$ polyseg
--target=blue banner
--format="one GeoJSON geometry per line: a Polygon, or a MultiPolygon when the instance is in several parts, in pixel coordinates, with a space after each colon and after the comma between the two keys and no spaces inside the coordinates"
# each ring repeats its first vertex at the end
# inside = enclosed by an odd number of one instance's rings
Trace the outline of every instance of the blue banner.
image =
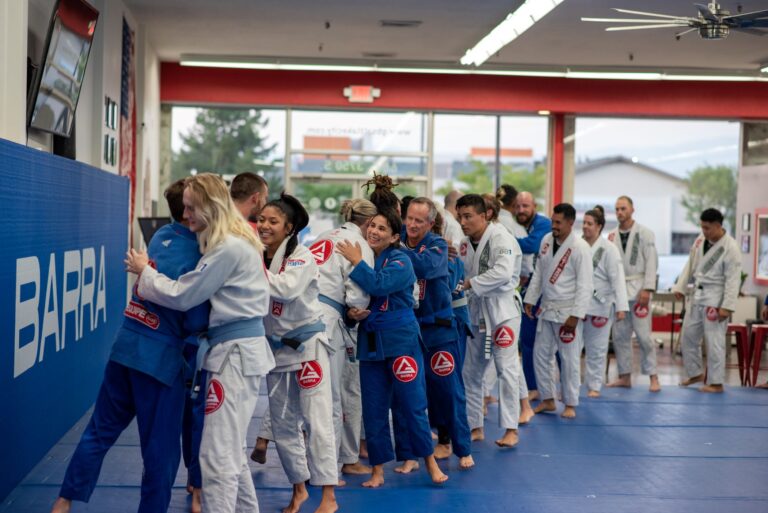
{"type": "Polygon", "coordinates": [[[114,335],[121,324],[126,300],[126,275],[122,261],[128,244],[128,180],[80,163],[55,156],[0,139],[0,203],[3,213],[0,225],[0,240],[3,246],[0,256],[0,389],[5,399],[0,430],[0,461],[3,467],[0,477],[0,502],[9,493],[93,403],[99,387],[114,335]]]}

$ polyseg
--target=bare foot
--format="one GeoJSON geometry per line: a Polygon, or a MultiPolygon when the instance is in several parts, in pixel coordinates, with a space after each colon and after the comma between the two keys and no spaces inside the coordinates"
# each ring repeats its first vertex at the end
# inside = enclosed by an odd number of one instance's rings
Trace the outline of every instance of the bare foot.
{"type": "Polygon", "coordinates": [[[434,484],[441,484],[448,480],[448,476],[443,473],[439,467],[434,457],[435,456],[426,456],[425,459],[426,468],[434,484]]]}
{"type": "Polygon", "coordinates": [[[201,496],[201,488],[194,488],[193,486],[192,493],[192,500],[190,508],[190,513],[202,513],[201,496]]]}
{"type": "Polygon", "coordinates": [[[434,455],[436,459],[444,459],[449,458],[452,454],[452,448],[451,444],[436,444],[434,451],[434,455]]]}
{"type": "Polygon", "coordinates": [[[58,497],[55,502],[52,508],[51,513],[69,513],[71,506],[71,500],[62,497],[58,497]]]}
{"type": "Polygon", "coordinates": [[[405,460],[401,465],[394,468],[394,471],[403,474],[407,474],[411,472],[420,468],[419,462],[416,460],[405,460]]]}
{"type": "Polygon", "coordinates": [[[495,441],[496,445],[500,447],[507,448],[512,448],[516,446],[519,442],[518,433],[516,429],[506,429],[504,436],[500,439],[495,441]]]}
{"type": "Polygon", "coordinates": [[[361,440],[360,443],[359,457],[364,459],[368,459],[369,455],[368,456],[367,444],[366,440],[361,440]]]}
{"type": "Polygon", "coordinates": [[[620,375],[618,379],[614,381],[607,384],[606,387],[614,387],[631,388],[631,374],[623,374],[625,375],[620,375]]]}
{"type": "Polygon", "coordinates": [[[304,483],[293,484],[293,492],[291,500],[288,506],[282,510],[282,513],[298,513],[299,510],[302,504],[307,500],[309,496],[304,483]]]}
{"type": "Polygon", "coordinates": [[[536,413],[547,412],[552,412],[556,411],[556,407],[554,399],[544,399],[532,410],[536,413]]]}
{"type": "Polygon", "coordinates": [[[528,396],[529,401],[533,401],[538,399],[540,395],[538,391],[539,390],[530,390],[528,396]]]}
{"type": "Polygon", "coordinates": [[[338,510],[338,505],[335,498],[334,486],[328,485],[323,486],[323,490],[321,502],[318,507],[315,511],[315,513],[333,513],[338,510]]]}
{"type": "Polygon", "coordinates": [[[346,481],[340,478],[339,478],[337,483],[336,486],[339,487],[343,487],[347,485],[346,481]]]}
{"type": "Polygon", "coordinates": [[[269,440],[259,437],[258,436],[254,449],[251,454],[250,458],[254,461],[261,464],[266,464],[266,456],[268,444],[269,440]]]}
{"type": "Polygon", "coordinates": [[[587,396],[591,398],[595,398],[600,397],[601,394],[600,391],[594,390],[589,390],[587,396]]]}
{"type": "Polygon", "coordinates": [[[565,418],[572,419],[576,417],[576,412],[575,407],[566,405],[564,410],[561,415],[562,418],[565,418]]]}
{"type": "Polygon", "coordinates": [[[700,393],[701,392],[710,393],[723,393],[724,390],[723,385],[705,385],[699,388],[700,393]]]}
{"type": "Polygon", "coordinates": [[[468,469],[474,466],[476,464],[475,463],[471,455],[459,458],[459,469],[464,470],[468,469]]]}
{"type": "Polygon", "coordinates": [[[650,378],[650,382],[649,391],[654,393],[659,392],[660,392],[661,388],[660,383],[658,377],[658,375],[651,375],[650,378]]]}
{"type": "Polygon", "coordinates": [[[341,470],[342,474],[361,475],[367,474],[371,474],[372,470],[371,467],[364,465],[359,461],[352,464],[343,464],[341,470]]]}
{"type": "Polygon", "coordinates": [[[383,465],[374,465],[372,471],[372,478],[362,483],[362,486],[368,488],[376,488],[380,486],[384,483],[384,476],[383,465]]]}
{"type": "Polygon", "coordinates": [[[524,399],[520,401],[520,414],[518,424],[523,425],[527,424],[534,417],[535,413],[530,404],[529,400],[524,399]]]}
{"type": "Polygon", "coordinates": [[[475,428],[471,430],[471,441],[480,441],[484,440],[484,433],[483,428],[475,428]]]}
{"type": "Polygon", "coordinates": [[[679,386],[684,387],[686,387],[696,383],[703,382],[704,378],[703,374],[699,374],[699,375],[691,377],[679,383],[679,386]]]}

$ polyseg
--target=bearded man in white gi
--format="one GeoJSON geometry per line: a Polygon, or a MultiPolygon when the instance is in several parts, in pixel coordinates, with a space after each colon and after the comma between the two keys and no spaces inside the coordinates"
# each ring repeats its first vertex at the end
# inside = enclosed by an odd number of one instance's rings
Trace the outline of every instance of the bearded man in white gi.
{"type": "Polygon", "coordinates": [[[608,240],[616,245],[622,258],[629,301],[630,314],[626,320],[614,325],[613,340],[619,375],[618,379],[608,384],[609,387],[631,387],[632,361],[632,334],[634,330],[642,353],[641,370],[642,374],[650,376],[650,392],[660,391],[656,365],[656,351],[651,335],[651,297],[656,288],[656,279],[658,260],[655,244],[655,235],[650,229],[637,223],[633,218],[634,209],[632,199],[626,196],[622,196],[617,199],[615,209],[619,226],[608,233],[608,240]]]}
{"type": "Polygon", "coordinates": [[[703,211],[700,217],[701,235],[697,238],[692,247],[686,264],[673,289],[676,297],[681,300],[686,293],[689,282],[693,282],[693,291],[682,328],[682,348],[684,365],[688,378],[679,384],[686,386],[706,380],[702,363],[701,340],[703,336],[707,354],[706,384],[700,388],[700,392],[722,393],[725,376],[725,352],[727,320],[735,309],[740,285],[741,271],[741,253],[736,241],[728,235],[722,225],[724,215],[713,207],[703,211]]]}
{"type": "Polygon", "coordinates": [[[574,418],[579,400],[580,374],[580,358],[583,345],[581,320],[585,317],[593,291],[592,255],[589,245],[572,231],[576,215],[574,207],[566,202],[554,206],[552,218],[552,232],[543,238],[538,260],[524,299],[525,312],[531,319],[534,315],[534,307],[541,296],[539,319],[534,347],[534,365],[541,402],[533,411],[537,413],[555,411],[555,353],[559,351],[561,364],[562,399],[566,406],[561,416],[565,418],[574,418]]]}
{"type": "Polygon", "coordinates": [[[460,224],[466,236],[460,245],[459,254],[465,266],[465,277],[463,287],[469,299],[470,316],[475,336],[468,338],[463,373],[466,395],[467,415],[473,441],[484,439],[483,426],[483,379],[487,365],[493,360],[499,384],[499,425],[506,430],[503,437],[495,442],[499,447],[514,447],[519,442],[517,430],[520,416],[519,385],[521,369],[517,346],[521,319],[520,298],[517,292],[522,254],[515,238],[501,225],[489,222],[485,201],[480,195],[470,194],[460,198],[457,203],[460,224]]]}

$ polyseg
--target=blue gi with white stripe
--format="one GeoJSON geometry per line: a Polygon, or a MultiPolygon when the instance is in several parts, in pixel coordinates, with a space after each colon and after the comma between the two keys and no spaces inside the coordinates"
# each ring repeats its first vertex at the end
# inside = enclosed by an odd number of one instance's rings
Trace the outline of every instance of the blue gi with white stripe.
{"type": "Polygon", "coordinates": [[[434,453],[426,410],[427,405],[422,351],[420,345],[419,327],[414,314],[413,286],[416,280],[411,261],[402,251],[388,247],[376,258],[373,270],[363,260],[355,266],[349,277],[371,296],[369,308],[371,313],[359,326],[358,335],[357,356],[360,361],[360,373],[364,424],[370,464],[379,465],[394,459],[389,426],[389,412],[394,398],[398,405],[398,415],[402,416],[404,433],[398,433],[398,437],[408,438],[414,457],[425,457],[434,453]]]}
{"type": "MultiPolygon", "coordinates": [[[[92,416],[70,462],[59,495],[70,500],[88,501],[96,485],[104,455],[136,416],[144,465],[138,512],[163,512],[167,510],[180,459],[180,439],[185,388],[183,347],[185,337],[205,329],[208,322],[209,304],[205,303],[184,313],[161,307],[142,299],[135,290],[125,312],[125,320],[117,334],[92,416]]],[[[181,224],[173,223],[159,228],[149,244],[148,253],[152,266],[173,279],[194,269],[200,257],[196,236],[181,224]]]]}
{"type": "MultiPolygon", "coordinates": [[[[413,265],[419,289],[419,306],[415,313],[421,329],[422,338],[427,349],[424,359],[430,424],[449,435],[452,442],[454,453],[459,457],[470,456],[470,430],[467,422],[465,393],[461,373],[461,352],[459,348],[457,327],[453,312],[447,242],[441,237],[433,233],[428,233],[414,248],[407,247],[407,236],[403,234],[404,251],[413,265]]],[[[398,460],[414,459],[408,443],[396,437],[398,460]]],[[[403,416],[395,415],[394,419],[396,426],[403,416]]]]}

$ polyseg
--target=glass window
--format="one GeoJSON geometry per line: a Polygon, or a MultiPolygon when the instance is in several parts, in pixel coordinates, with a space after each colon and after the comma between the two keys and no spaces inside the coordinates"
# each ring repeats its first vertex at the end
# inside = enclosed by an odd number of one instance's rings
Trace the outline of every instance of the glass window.
{"type": "Polygon", "coordinates": [[[539,211],[546,212],[546,199],[547,157],[549,118],[545,116],[502,116],[500,126],[500,184],[506,183],[512,185],[519,191],[527,191],[532,193],[537,200],[539,211]]]}

